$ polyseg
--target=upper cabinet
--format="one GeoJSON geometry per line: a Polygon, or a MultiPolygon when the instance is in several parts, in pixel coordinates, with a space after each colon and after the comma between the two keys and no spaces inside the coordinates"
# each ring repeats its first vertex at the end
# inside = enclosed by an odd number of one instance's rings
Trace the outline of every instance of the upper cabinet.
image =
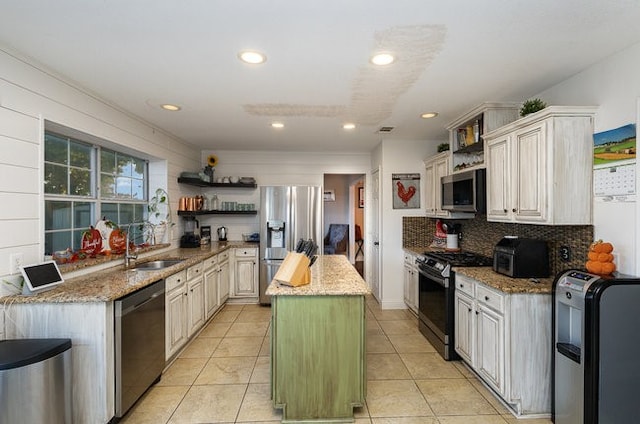
{"type": "Polygon", "coordinates": [[[551,106],[485,134],[487,179],[487,221],[494,221],[557,225],[588,225],[592,223],[593,122],[596,107],[569,107],[551,106]]]}
{"type": "Polygon", "coordinates": [[[482,103],[447,126],[450,138],[451,169],[453,173],[485,167],[485,160],[484,135],[517,119],[519,104],[515,103],[482,103]]]}

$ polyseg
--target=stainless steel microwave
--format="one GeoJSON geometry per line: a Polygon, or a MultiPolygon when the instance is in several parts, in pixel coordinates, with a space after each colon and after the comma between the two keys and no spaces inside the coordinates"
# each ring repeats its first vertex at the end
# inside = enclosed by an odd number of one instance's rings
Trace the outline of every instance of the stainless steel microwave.
{"type": "Polygon", "coordinates": [[[478,169],[445,176],[441,178],[441,209],[454,212],[481,213],[486,213],[486,173],[485,169],[478,169]]]}

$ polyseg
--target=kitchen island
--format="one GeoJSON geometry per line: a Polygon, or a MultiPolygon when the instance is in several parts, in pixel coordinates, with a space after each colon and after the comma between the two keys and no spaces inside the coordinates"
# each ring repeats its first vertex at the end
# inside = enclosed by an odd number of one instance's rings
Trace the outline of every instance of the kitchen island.
{"type": "Polygon", "coordinates": [[[272,296],[271,353],[271,390],[274,407],[283,409],[283,422],[354,422],[353,408],[364,405],[366,390],[365,336],[366,332],[365,306],[365,295],[371,291],[345,256],[339,255],[320,256],[311,269],[311,284],[295,287],[289,287],[273,281],[265,293],[272,296]]]}

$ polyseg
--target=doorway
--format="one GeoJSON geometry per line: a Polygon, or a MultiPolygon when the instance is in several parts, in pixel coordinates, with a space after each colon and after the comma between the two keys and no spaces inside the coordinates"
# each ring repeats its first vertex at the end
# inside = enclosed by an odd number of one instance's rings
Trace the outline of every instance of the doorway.
{"type": "Polygon", "coordinates": [[[325,196],[323,218],[324,234],[328,235],[330,224],[348,224],[347,250],[339,253],[345,255],[364,278],[365,260],[366,255],[364,243],[365,225],[365,174],[324,174],[324,185],[325,196]]]}

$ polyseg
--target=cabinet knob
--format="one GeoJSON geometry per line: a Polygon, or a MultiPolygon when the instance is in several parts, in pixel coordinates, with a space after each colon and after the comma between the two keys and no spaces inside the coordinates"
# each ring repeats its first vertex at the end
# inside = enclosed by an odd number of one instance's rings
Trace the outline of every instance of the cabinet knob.
{"type": "Polygon", "coordinates": [[[512,211],[513,212],[515,213],[517,210],[516,208],[513,208],[512,211]]]}
{"type": "Polygon", "coordinates": [[[489,301],[489,297],[487,296],[484,297],[485,301],[489,301]]]}
{"type": "Polygon", "coordinates": [[[477,315],[480,313],[477,311],[474,313],[477,315]]]}
{"type": "Polygon", "coordinates": [[[461,288],[464,288],[464,285],[463,284],[459,284],[460,289],[461,288]]]}
{"type": "Polygon", "coordinates": [[[470,308],[468,308],[468,311],[470,312],[473,310],[470,308]]]}
{"type": "Polygon", "coordinates": [[[503,212],[506,213],[509,211],[507,209],[503,209],[503,212]]]}

